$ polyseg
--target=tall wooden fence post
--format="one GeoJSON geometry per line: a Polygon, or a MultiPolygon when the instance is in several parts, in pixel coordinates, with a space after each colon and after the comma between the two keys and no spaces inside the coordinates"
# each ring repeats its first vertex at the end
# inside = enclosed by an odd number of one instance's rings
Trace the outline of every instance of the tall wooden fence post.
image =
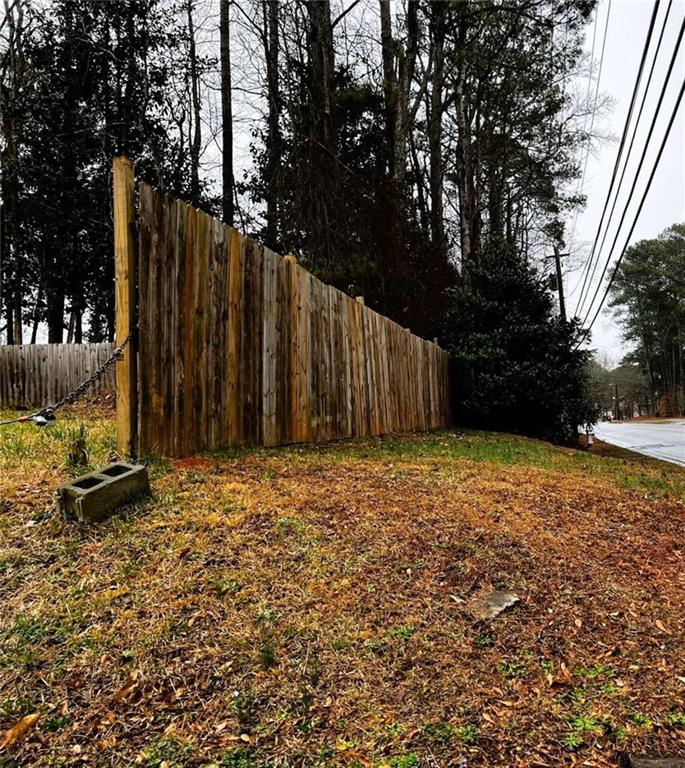
{"type": "Polygon", "coordinates": [[[116,365],[116,403],[117,451],[122,456],[135,456],[137,451],[137,358],[136,315],[136,250],[134,198],[134,171],[132,163],[127,157],[115,157],[113,163],[114,238],[115,262],[115,342],[118,347],[130,334],[131,338],[122,358],[116,365]]]}

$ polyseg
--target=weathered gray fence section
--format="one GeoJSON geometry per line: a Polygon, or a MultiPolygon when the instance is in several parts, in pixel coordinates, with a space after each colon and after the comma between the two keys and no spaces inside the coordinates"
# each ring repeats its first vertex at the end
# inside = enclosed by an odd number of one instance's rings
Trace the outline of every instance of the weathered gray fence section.
{"type": "Polygon", "coordinates": [[[240,445],[275,445],[447,427],[450,423],[449,355],[435,343],[423,339],[307,272],[292,255],[281,257],[218,220],[142,183],[138,219],[138,322],[140,330],[137,391],[139,402],[138,448],[141,455],[154,450],[168,456],[185,456],[204,450],[240,445]]]}
{"type": "MultiPolygon", "coordinates": [[[[98,368],[113,353],[114,343],[87,343],[81,344],[0,345],[0,408],[38,408],[51,405],[66,395],[98,368]]],[[[89,395],[113,393],[115,389],[114,367],[110,367],[98,384],[90,391],[89,395]]]]}

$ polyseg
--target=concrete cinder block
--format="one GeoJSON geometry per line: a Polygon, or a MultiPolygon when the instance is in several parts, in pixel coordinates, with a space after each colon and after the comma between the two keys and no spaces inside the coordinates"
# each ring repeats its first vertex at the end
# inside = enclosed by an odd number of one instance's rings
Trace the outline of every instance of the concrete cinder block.
{"type": "Polygon", "coordinates": [[[89,473],[61,486],[58,490],[58,505],[63,515],[68,519],[75,519],[87,522],[100,522],[106,519],[119,507],[141,496],[150,494],[149,478],[145,467],[124,462],[117,462],[95,472],[89,473]]]}

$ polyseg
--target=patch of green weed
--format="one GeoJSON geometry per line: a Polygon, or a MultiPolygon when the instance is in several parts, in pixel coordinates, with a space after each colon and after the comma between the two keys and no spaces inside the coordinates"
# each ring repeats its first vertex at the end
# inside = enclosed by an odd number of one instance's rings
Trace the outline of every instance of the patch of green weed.
{"type": "Polygon", "coordinates": [[[36,710],[36,706],[32,699],[28,697],[18,697],[16,698],[10,698],[0,701],[0,719],[9,721],[13,720],[17,720],[24,716],[33,712],[36,710]]]}
{"type": "Polygon", "coordinates": [[[407,640],[414,636],[416,630],[413,626],[404,625],[391,629],[389,633],[392,637],[407,640]]]}
{"type": "Polygon", "coordinates": [[[50,732],[56,732],[62,730],[68,724],[70,719],[66,714],[62,716],[55,716],[44,721],[42,725],[42,730],[50,732]]]}
{"type": "Polygon", "coordinates": [[[484,649],[493,647],[495,644],[495,638],[492,634],[486,633],[475,635],[474,641],[474,645],[478,648],[484,649]]]}
{"type": "Polygon", "coordinates": [[[595,731],[601,726],[597,719],[590,715],[578,715],[570,720],[569,723],[573,730],[583,732],[590,732],[595,731]]]}
{"type": "Polygon", "coordinates": [[[651,719],[646,715],[642,713],[635,713],[631,718],[632,722],[639,727],[650,731],[653,727],[653,723],[651,719]]]}
{"type": "Polygon", "coordinates": [[[222,597],[235,595],[242,589],[243,585],[240,581],[232,578],[226,578],[222,579],[214,579],[211,583],[218,595],[222,597]]]}
{"type": "Polygon", "coordinates": [[[522,661],[514,661],[510,662],[502,662],[498,663],[496,669],[501,674],[507,679],[518,679],[523,677],[526,675],[527,669],[526,663],[522,661]]]}
{"type": "Polygon", "coordinates": [[[144,756],[141,764],[146,768],[159,768],[166,763],[169,768],[184,768],[195,749],[188,743],[181,742],[176,739],[169,739],[163,738],[157,739],[144,751],[144,756]]]}
{"type": "Polygon", "coordinates": [[[467,745],[471,745],[475,744],[478,735],[476,727],[471,724],[467,724],[458,727],[455,732],[461,742],[467,745]]]}
{"type": "Polygon", "coordinates": [[[406,731],[406,727],[400,723],[394,722],[384,727],[385,732],[394,738],[400,735],[406,731]]]}
{"type": "Polygon", "coordinates": [[[417,754],[413,753],[407,753],[409,754],[394,756],[387,761],[390,768],[417,768],[420,764],[420,759],[417,754]]]}
{"type": "Polygon", "coordinates": [[[442,723],[438,722],[425,725],[423,730],[427,737],[441,744],[448,744],[452,739],[454,735],[454,728],[448,723],[442,723]]]}
{"type": "Polygon", "coordinates": [[[613,672],[610,668],[600,664],[574,670],[576,675],[589,679],[594,679],[601,676],[605,676],[613,674],[613,672]]]}
{"type": "Polygon", "coordinates": [[[262,669],[267,670],[274,668],[278,665],[278,661],[276,651],[276,646],[273,638],[267,637],[262,642],[259,649],[259,662],[262,669]]]}
{"type": "Polygon", "coordinates": [[[685,728],[685,712],[676,712],[672,713],[667,713],[665,720],[668,725],[674,726],[677,728],[685,728]]]}
{"type": "Polygon", "coordinates": [[[296,533],[303,533],[307,531],[309,527],[305,522],[298,518],[293,516],[285,515],[277,519],[275,526],[277,532],[279,536],[284,537],[296,533]]]}
{"type": "Polygon", "coordinates": [[[583,738],[581,734],[575,731],[572,731],[563,738],[561,742],[565,749],[572,752],[577,750],[583,746],[584,742],[583,738]]]}
{"type": "Polygon", "coordinates": [[[251,768],[253,765],[253,758],[252,753],[249,749],[241,748],[229,750],[223,754],[220,761],[217,765],[217,768],[251,768]]]}
{"type": "Polygon", "coordinates": [[[257,721],[257,708],[258,704],[256,695],[251,691],[239,691],[235,690],[232,695],[230,707],[243,731],[250,731],[257,721]]]}

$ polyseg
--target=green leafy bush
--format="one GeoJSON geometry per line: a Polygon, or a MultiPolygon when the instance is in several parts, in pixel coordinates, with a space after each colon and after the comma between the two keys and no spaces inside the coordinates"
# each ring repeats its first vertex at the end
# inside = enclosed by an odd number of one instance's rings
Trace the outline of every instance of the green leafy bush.
{"type": "Polygon", "coordinates": [[[583,333],[577,320],[565,322],[557,315],[552,296],[535,269],[521,257],[503,247],[484,249],[460,286],[450,289],[451,308],[443,335],[455,362],[457,418],[466,425],[522,434],[562,443],[577,441],[577,425],[594,420],[594,413],[585,396],[584,367],[590,353],[576,347],[583,333]]]}

